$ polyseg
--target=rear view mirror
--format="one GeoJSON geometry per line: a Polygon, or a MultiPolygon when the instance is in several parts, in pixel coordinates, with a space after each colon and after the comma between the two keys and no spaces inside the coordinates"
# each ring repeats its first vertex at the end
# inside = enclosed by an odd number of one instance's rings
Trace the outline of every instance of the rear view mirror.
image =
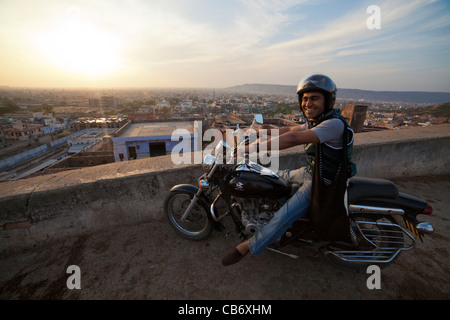
{"type": "Polygon", "coordinates": [[[263,115],[261,114],[256,114],[255,117],[255,121],[259,124],[263,124],[263,115]]]}

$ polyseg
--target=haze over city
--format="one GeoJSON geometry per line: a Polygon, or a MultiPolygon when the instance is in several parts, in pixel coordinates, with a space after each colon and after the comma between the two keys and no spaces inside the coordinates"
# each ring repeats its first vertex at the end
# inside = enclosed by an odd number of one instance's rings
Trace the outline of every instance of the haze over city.
{"type": "Polygon", "coordinates": [[[276,0],[231,0],[174,0],[170,1],[144,0],[110,1],[1,0],[0,5],[0,86],[35,87],[188,87],[220,88],[249,83],[296,85],[303,75],[313,72],[322,72],[333,78],[339,87],[372,90],[411,91],[437,91],[450,92],[450,2],[445,0],[412,1],[406,0],[386,1],[276,0]],[[380,8],[379,29],[367,26],[374,13],[367,10],[374,5],[380,8]]]}

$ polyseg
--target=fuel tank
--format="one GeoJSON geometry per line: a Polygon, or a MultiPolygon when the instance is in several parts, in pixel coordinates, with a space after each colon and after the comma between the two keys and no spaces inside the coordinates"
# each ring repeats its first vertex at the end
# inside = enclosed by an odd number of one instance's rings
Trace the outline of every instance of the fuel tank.
{"type": "Polygon", "coordinates": [[[231,194],[237,197],[248,198],[260,197],[276,199],[290,194],[291,186],[284,179],[268,175],[264,175],[252,172],[244,171],[233,172],[233,176],[229,183],[229,190],[231,194]]]}

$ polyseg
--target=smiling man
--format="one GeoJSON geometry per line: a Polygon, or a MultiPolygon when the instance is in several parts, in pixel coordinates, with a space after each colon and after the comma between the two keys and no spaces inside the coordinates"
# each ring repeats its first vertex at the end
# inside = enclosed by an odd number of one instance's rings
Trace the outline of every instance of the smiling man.
{"type": "MultiPolygon", "coordinates": [[[[297,91],[300,107],[307,121],[306,125],[283,128],[279,128],[279,136],[266,141],[266,150],[270,150],[274,138],[278,140],[279,149],[286,149],[304,143],[307,156],[307,166],[296,170],[279,171],[278,174],[289,182],[301,185],[297,192],[276,212],[273,219],[263,228],[259,230],[249,239],[242,242],[228,252],[222,259],[222,265],[227,266],[237,263],[249,252],[256,256],[282,236],[292,223],[307,214],[311,197],[312,177],[316,160],[315,156],[317,148],[321,148],[322,154],[321,164],[324,181],[332,181],[336,175],[340,164],[340,156],[343,145],[344,129],[349,128],[339,109],[334,109],[337,88],[333,81],[327,76],[319,74],[303,77],[298,86],[297,91]]],[[[351,161],[353,138],[353,133],[352,129],[348,143],[348,158],[352,176],[356,173],[356,167],[351,161]]]]}

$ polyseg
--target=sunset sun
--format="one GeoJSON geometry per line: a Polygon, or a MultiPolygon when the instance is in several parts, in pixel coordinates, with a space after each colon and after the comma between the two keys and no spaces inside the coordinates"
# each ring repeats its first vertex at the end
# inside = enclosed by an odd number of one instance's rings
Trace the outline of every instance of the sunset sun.
{"type": "Polygon", "coordinates": [[[88,22],[73,20],[69,19],[64,21],[58,21],[52,29],[41,32],[34,39],[37,46],[42,56],[56,66],[68,71],[89,76],[98,76],[108,74],[114,72],[119,68],[120,60],[119,55],[120,43],[119,39],[109,32],[95,25],[88,22]]]}

